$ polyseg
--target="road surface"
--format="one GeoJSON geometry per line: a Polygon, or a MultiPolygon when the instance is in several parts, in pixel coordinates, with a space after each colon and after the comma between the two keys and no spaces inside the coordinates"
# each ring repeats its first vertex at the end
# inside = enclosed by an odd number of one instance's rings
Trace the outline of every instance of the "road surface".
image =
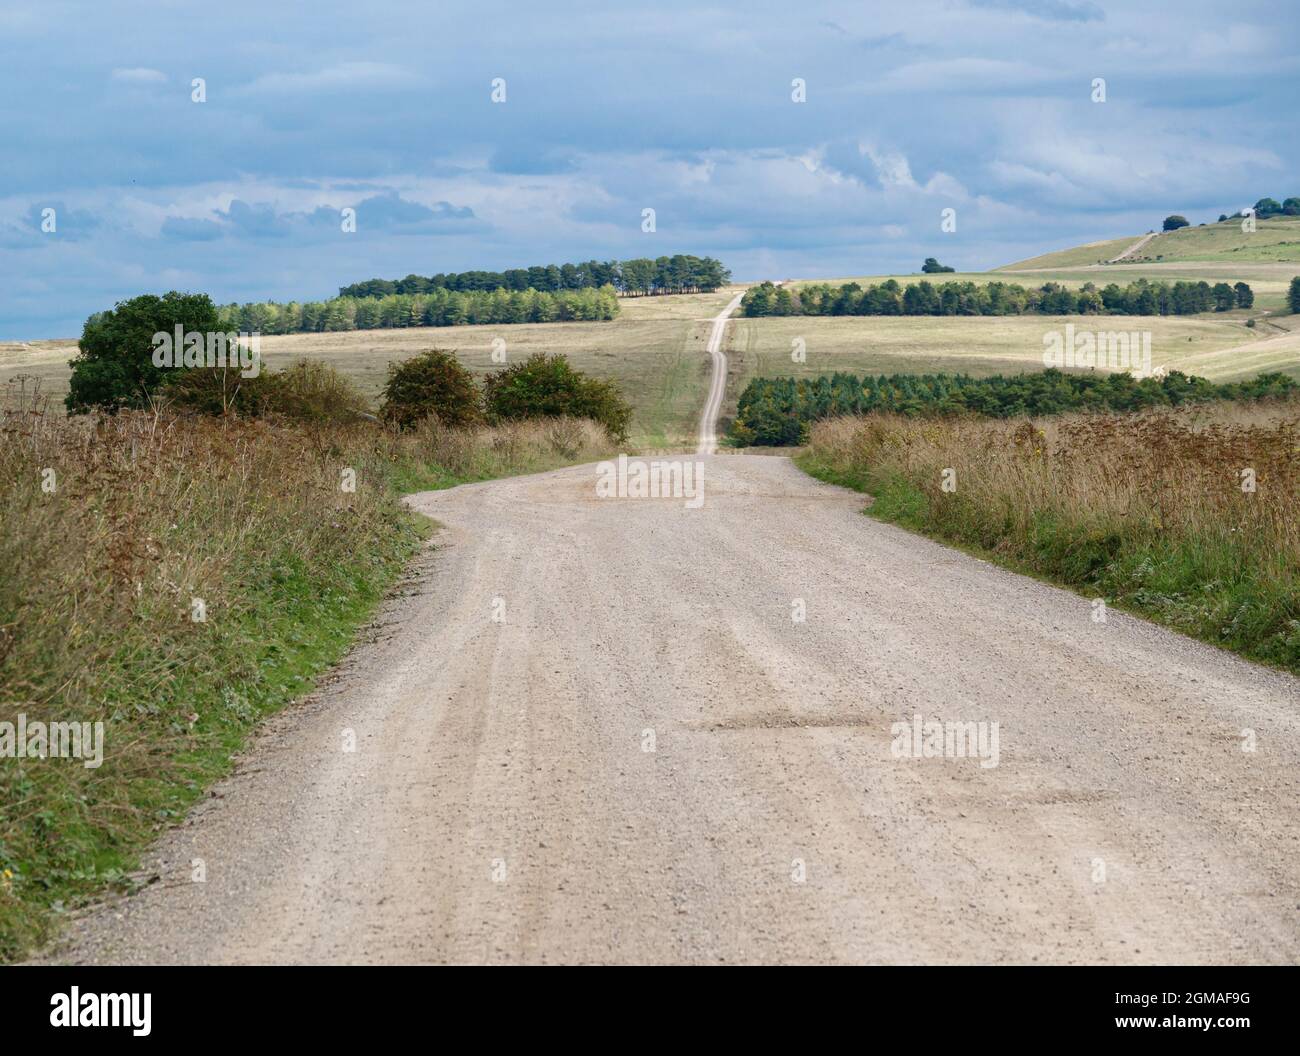
{"type": "Polygon", "coordinates": [[[156,883],[80,921],[50,957],[73,962],[379,962],[1295,962],[1300,955],[1300,682],[1114,612],[1096,624],[1090,602],[860,515],[862,496],[809,480],[785,457],[705,457],[705,502],[693,510],[681,499],[597,499],[594,465],[422,494],[413,504],[447,526],[374,630],[319,694],[271,719],[238,768],[149,859],[156,883]],[[999,725],[996,757],[895,754],[914,718],[999,725]]]}
{"type": "Polygon", "coordinates": [[[725,393],[727,377],[727,360],[724,348],[724,340],[726,325],[730,316],[740,304],[743,297],[743,291],[736,295],[712,322],[707,347],[712,363],[712,369],[710,390],[701,417],[698,448],[699,455],[709,455],[715,453],[717,445],[717,425],[725,393]]]}
{"type": "Polygon", "coordinates": [[[1150,232],[1137,240],[1128,247],[1122,253],[1106,262],[1111,264],[1118,263],[1134,255],[1156,237],[1156,233],[1150,232]]]}

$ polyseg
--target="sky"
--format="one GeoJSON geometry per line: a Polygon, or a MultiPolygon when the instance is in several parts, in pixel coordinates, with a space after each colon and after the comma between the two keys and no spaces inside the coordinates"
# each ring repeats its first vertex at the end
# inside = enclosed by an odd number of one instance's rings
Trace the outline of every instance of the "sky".
{"type": "Polygon", "coordinates": [[[218,301],[321,299],[360,279],[684,253],[720,257],[738,281],[916,272],[925,257],[975,271],[1083,242],[1143,233],[1175,211],[1198,223],[1269,197],[1300,195],[1295,101],[1300,97],[1300,22],[1286,6],[1249,0],[1113,3],[1100,0],[911,0],[907,3],[593,3],[307,3],[0,1],[0,340],[78,336],[87,315],[142,292],[204,291],[218,301]],[[954,209],[955,230],[943,230],[943,209],[954,209]]]}

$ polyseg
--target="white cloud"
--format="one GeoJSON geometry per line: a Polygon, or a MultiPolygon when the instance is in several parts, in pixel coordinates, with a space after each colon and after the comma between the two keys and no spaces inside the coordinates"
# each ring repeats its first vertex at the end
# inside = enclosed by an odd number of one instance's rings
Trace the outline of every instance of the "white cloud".
{"type": "Polygon", "coordinates": [[[143,67],[134,67],[130,68],[115,68],[111,73],[111,79],[117,83],[138,84],[152,84],[165,83],[167,79],[166,75],[159,70],[143,67]]]}
{"type": "Polygon", "coordinates": [[[243,89],[241,94],[310,94],[335,90],[399,86],[416,82],[418,78],[409,70],[387,62],[367,61],[352,61],[338,64],[314,71],[295,73],[271,73],[257,78],[243,89]]]}

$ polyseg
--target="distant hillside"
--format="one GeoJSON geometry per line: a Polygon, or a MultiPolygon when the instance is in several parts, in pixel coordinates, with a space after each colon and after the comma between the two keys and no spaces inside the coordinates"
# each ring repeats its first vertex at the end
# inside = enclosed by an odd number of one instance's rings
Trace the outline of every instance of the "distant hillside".
{"type": "MultiPolygon", "coordinates": [[[[1300,216],[1256,220],[1256,229],[1253,233],[1242,232],[1241,219],[1236,219],[1156,233],[1130,256],[1124,257],[1124,264],[1150,264],[1184,262],[1234,262],[1243,263],[1300,262],[1300,216]]],[[[1133,235],[1128,237],[1097,242],[1058,251],[1004,266],[995,270],[1004,271],[1080,267],[1101,264],[1118,257],[1145,236],[1133,235]]]]}

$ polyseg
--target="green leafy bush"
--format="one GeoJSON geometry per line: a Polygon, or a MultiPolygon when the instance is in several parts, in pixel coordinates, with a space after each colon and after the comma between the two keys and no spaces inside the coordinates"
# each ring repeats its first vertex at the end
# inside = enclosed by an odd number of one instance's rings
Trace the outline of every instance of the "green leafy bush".
{"type": "Polygon", "coordinates": [[[433,349],[402,362],[390,364],[381,413],[382,418],[405,429],[432,415],[443,425],[454,428],[473,425],[482,421],[481,398],[471,373],[448,351],[433,349]]]}
{"type": "Polygon", "coordinates": [[[588,418],[602,424],[617,440],[625,439],[633,409],[613,383],[591,378],[574,369],[564,355],[537,353],[521,362],[489,375],[485,380],[485,404],[488,415],[495,422],[544,417],[588,418]]]}

